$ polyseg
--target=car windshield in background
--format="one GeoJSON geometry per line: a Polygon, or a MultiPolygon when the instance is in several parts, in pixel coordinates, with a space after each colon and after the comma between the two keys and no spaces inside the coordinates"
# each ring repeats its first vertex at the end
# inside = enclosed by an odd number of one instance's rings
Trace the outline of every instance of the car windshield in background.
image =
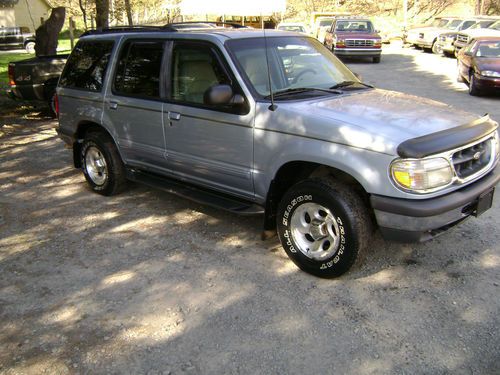
{"type": "Polygon", "coordinates": [[[476,57],[492,58],[496,58],[500,57],[500,41],[496,41],[494,42],[481,42],[478,47],[476,54],[476,57]]]}
{"type": "Polygon", "coordinates": [[[446,26],[447,29],[456,29],[462,22],[462,20],[454,20],[452,21],[448,24],[446,26]]]}
{"type": "Polygon", "coordinates": [[[494,23],[487,28],[491,29],[498,30],[500,31],[500,21],[498,21],[494,23]]]}
{"type": "Polygon", "coordinates": [[[475,24],[474,25],[470,27],[470,29],[487,28],[491,26],[492,25],[494,21],[486,20],[488,21],[480,21],[475,24]]]}
{"type": "MultiPolygon", "coordinates": [[[[272,37],[267,39],[269,66],[273,92],[279,92],[304,88],[326,90],[342,82],[352,81],[355,87],[363,88],[353,73],[316,39],[305,37],[272,37]]],[[[228,48],[231,52],[240,71],[251,84],[257,93],[264,97],[270,95],[268,73],[265,50],[266,41],[262,38],[253,38],[249,39],[234,39],[226,42],[228,48]]],[[[309,90],[307,95],[326,95],[326,92],[309,90]]]]}
{"type": "Polygon", "coordinates": [[[450,23],[450,20],[446,19],[442,19],[437,23],[438,24],[434,26],[438,28],[442,28],[446,27],[447,24],[450,23]]]}
{"type": "Polygon", "coordinates": [[[324,19],[320,21],[319,26],[322,27],[331,26],[331,25],[333,21],[333,19],[324,19]]]}
{"type": "Polygon", "coordinates": [[[303,27],[299,26],[279,26],[278,28],[279,30],[295,32],[305,32],[305,30],[303,27]]]}
{"type": "Polygon", "coordinates": [[[344,21],[338,21],[336,24],[336,31],[337,31],[344,32],[342,31],[351,32],[373,32],[373,27],[371,22],[370,21],[348,20],[344,21]]]}

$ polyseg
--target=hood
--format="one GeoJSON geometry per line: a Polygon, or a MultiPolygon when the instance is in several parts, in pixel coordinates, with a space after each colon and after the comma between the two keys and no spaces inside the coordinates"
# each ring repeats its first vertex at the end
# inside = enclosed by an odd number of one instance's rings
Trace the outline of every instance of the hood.
{"type": "Polygon", "coordinates": [[[308,136],[345,144],[378,152],[397,155],[397,146],[406,140],[452,128],[477,120],[479,116],[460,110],[439,102],[411,95],[385,90],[373,89],[364,91],[353,92],[343,96],[322,98],[311,101],[278,104],[284,109],[291,111],[290,118],[304,118],[304,114],[309,114],[301,128],[305,130],[308,136]]]}
{"type": "Polygon", "coordinates": [[[500,72],[500,57],[496,58],[486,58],[482,57],[484,58],[475,58],[475,60],[477,67],[481,70],[489,70],[493,71],[500,72]]]}
{"type": "Polygon", "coordinates": [[[369,39],[367,40],[376,39],[381,39],[380,35],[374,32],[348,32],[336,31],[335,34],[337,38],[350,39],[369,39]]]}

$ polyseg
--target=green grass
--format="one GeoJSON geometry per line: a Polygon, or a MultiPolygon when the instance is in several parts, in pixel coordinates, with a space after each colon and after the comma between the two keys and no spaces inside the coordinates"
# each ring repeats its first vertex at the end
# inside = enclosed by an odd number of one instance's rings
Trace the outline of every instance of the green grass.
{"type": "MultiPolygon", "coordinates": [[[[0,54],[0,89],[3,94],[8,87],[8,63],[30,58],[34,57],[34,54],[29,54],[25,52],[15,52],[11,53],[4,53],[0,54]]],[[[58,48],[57,50],[58,54],[68,53],[71,51],[70,40],[68,39],[60,39],[58,44],[58,48]]],[[[75,39],[76,44],[77,39],[75,39]]]]}

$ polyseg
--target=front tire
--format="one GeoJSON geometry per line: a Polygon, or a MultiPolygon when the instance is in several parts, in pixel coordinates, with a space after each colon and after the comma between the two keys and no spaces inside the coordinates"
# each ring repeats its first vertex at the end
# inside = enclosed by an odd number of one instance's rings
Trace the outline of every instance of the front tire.
{"type": "Polygon", "coordinates": [[[109,196],[119,193],[126,186],[125,168],[117,149],[111,137],[107,134],[103,132],[90,132],[85,137],[81,151],[81,163],[84,176],[92,190],[97,193],[102,195],[109,196]]]}
{"type": "Polygon", "coordinates": [[[329,178],[313,178],[297,183],[284,195],[278,207],[277,224],[278,234],[282,245],[290,259],[301,269],[306,272],[322,278],[331,278],[339,276],[348,271],[354,263],[359,253],[368,243],[371,233],[371,223],[367,208],[359,196],[351,189],[329,178]]]}
{"type": "Polygon", "coordinates": [[[437,41],[433,43],[432,47],[432,51],[434,54],[441,55],[443,54],[443,50],[441,45],[440,45],[437,41]]]}
{"type": "Polygon", "coordinates": [[[469,94],[472,96],[478,96],[480,95],[480,91],[477,87],[477,85],[475,81],[475,77],[474,72],[471,72],[469,76],[469,94]]]}
{"type": "Polygon", "coordinates": [[[35,42],[27,42],[25,45],[25,49],[27,53],[32,54],[35,52],[35,42]]]}

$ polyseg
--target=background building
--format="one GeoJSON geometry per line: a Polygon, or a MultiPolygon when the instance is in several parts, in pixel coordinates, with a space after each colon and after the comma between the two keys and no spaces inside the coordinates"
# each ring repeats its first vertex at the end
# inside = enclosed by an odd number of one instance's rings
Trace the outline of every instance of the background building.
{"type": "Polygon", "coordinates": [[[22,26],[27,27],[34,32],[41,24],[45,20],[50,16],[51,5],[45,0],[0,0],[0,27],[22,26]]]}

